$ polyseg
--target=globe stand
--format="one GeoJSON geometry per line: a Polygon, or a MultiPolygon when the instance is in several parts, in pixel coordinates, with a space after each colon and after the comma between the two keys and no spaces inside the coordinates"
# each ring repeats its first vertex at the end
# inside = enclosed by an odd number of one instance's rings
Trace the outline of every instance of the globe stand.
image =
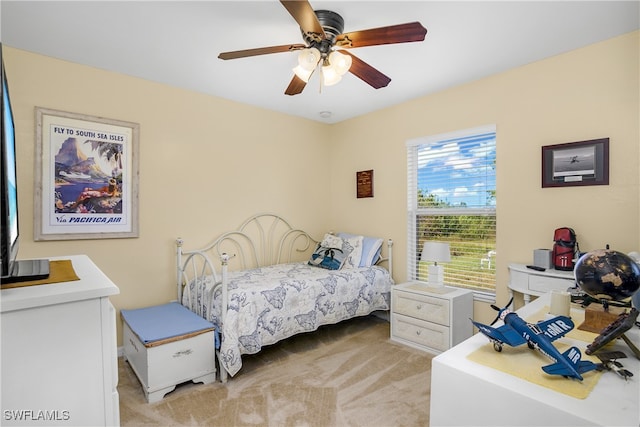
{"type": "Polygon", "coordinates": [[[585,320],[578,328],[578,329],[598,334],[618,318],[620,314],[624,313],[624,308],[618,307],[611,307],[606,301],[599,305],[590,305],[585,308],[585,320]]]}

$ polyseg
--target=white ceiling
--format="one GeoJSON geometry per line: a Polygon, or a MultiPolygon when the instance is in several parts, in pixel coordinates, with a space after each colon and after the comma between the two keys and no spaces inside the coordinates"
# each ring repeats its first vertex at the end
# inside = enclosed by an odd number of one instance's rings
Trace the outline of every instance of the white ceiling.
{"type": "Polygon", "coordinates": [[[219,52],[303,42],[298,24],[278,1],[102,1],[0,1],[1,41],[7,46],[216,96],[326,123],[334,123],[597,42],[638,29],[640,20],[639,1],[365,1],[310,1],[314,9],[328,9],[343,15],[346,32],[416,21],[420,21],[428,31],[424,42],[358,48],[349,51],[393,79],[387,87],[376,90],[349,73],[338,85],[321,88],[313,76],[302,94],[294,96],[283,95],[292,75],[292,68],[297,62],[296,51],[224,61],[217,58],[219,52]],[[321,111],[331,111],[331,118],[321,118],[321,111]]]}

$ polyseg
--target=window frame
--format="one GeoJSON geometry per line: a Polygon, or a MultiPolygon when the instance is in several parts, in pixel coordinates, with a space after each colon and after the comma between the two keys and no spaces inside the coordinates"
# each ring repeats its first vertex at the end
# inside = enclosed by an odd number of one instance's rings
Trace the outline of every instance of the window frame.
{"type": "MultiPolygon", "coordinates": [[[[493,133],[497,149],[497,138],[496,125],[492,124],[412,139],[406,142],[407,152],[407,274],[408,280],[418,280],[418,252],[417,243],[418,239],[417,232],[418,217],[428,215],[442,215],[446,210],[446,215],[492,215],[496,220],[495,226],[497,232],[497,224],[496,205],[481,207],[458,207],[436,208],[432,207],[418,208],[418,177],[419,153],[420,147],[436,144],[440,144],[445,141],[465,139],[475,136],[493,133]]],[[[474,293],[474,299],[489,302],[495,301],[497,281],[494,281],[493,290],[463,287],[470,290],[474,293]]]]}

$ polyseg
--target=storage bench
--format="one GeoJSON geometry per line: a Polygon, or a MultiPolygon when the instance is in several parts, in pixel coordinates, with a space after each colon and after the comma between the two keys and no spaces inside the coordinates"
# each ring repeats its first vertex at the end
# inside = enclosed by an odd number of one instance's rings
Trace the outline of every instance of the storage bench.
{"type": "Polygon", "coordinates": [[[148,403],[160,401],[166,394],[175,389],[176,385],[189,381],[207,383],[215,382],[215,358],[214,325],[174,301],[174,303],[132,310],[122,310],[124,356],[132,368],[141,383],[148,403]]]}

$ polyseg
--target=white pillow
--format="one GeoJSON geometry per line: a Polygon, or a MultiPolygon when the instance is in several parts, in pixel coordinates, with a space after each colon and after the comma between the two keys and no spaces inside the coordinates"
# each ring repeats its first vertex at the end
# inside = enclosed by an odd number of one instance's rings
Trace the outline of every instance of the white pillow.
{"type": "Polygon", "coordinates": [[[355,236],[348,238],[343,238],[344,246],[343,244],[343,249],[346,253],[347,248],[351,248],[349,255],[343,264],[342,268],[359,268],[362,255],[363,241],[363,236],[355,236]]]}
{"type": "MultiPolygon", "coordinates": [[[[381,255],[382,244],[384,240],[381,238],[363,236],[362,250],[362,254],[359,265],[361,267],[369,267],[375,264],[379,259],[381,255]]],[[[356,237],[355,235],[347,233],[342,232],[337,234],[339,236],[343,238],[347,238],[356,237]]]]}
{"type": "Polygon", "coordinates": [[[321,243],[321,246],[327,248],[341,249],[342,251],[343,241],[342,237],[327,233],[324,237],[321,243]]]}

